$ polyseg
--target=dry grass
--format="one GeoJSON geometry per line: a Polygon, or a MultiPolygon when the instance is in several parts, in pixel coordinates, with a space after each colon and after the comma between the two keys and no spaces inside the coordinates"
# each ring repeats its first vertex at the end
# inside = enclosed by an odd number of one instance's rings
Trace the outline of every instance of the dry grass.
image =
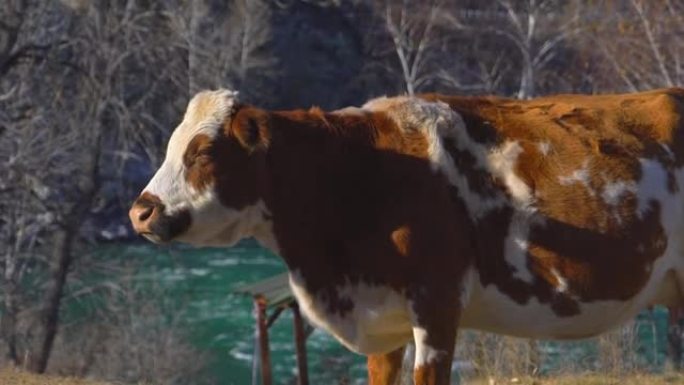
{"type": "MultiPolygon", "coordinates": [[[[557,377],[525,378],[514,378],[506,380],[480,379],[472,379],[464,382],[464,385],[667,385],[684,384],[684,374],[671,373],[656,375],[637,374],[622,376],[607,376],[594,374],[561,376],[557,377]]],[[[0,384],[5,385],[114,385],[116,384],[69,377],[62,377],[31,374],[10,368],[0,369],[0,384]]]]}
{"type": "Polygon", "coordinates": [[[112,385],[114,384],[97,381],[93,381],[85,379],[81,379],[70,377],[61,377],[31,374],[10,368],[0,369],[0,384],[5,385],[112,385]]]}
{"type": "Polygon", "coordinates": [[[610,376],[594,374],[579,375],[571,375],[554,377],[526,378],[515,378],[503,381],[501,380],[479,379],[466,381],[463,385],[667,385],[684,384],[684,374],[671,373],[671,374],[650,375],[644,374],[637,374],[621,376],[610,376]]]}

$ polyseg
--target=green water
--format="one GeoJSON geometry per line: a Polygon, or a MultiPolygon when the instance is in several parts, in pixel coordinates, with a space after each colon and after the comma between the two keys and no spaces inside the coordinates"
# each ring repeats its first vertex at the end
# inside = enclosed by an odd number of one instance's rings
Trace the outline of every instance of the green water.
{"type": "MultiPolygon", "coordinates": [[[[101,258],[114,258],[124,263],[133,261],[138,268],[135,279],[142,285],[151,284],[162,289],[167,316],[181,317],[181,324],[196,347],[211,354],[211,362],[206,372],[207,377],[219,378],[218,384],[250,384],[254,334],[251,299],[231,293],[231,288],[239,284],[253,282],[285,271],[285,266],[278,258],[251,241],[247,241],[229,249],[199,249],[179,246],[159,247],[149,244],[113,245],[100,248],[97,252],[101,258]]],[[[311,384],[338,384],[342,378],[348,378],[350,383],[365,383],[365,358],[349,352],[321,331],[315,331],[307,341],[311,384]]],[[[663,366],[665,355],[666,311],[659,309],[652,313],[643,313],[635,324],[639,340],[635,347],[634,361],[640,366],[656,370],[663,366]]],[[[285,312],[270,330],[273,369],[275,384],[293,384],[296,369],[292,338],[291,314],[285,312]]],[[[542,372],[550,372],[570,361],[583,363],[582,367],[590,370],[599,353],[596,342],[590,340],[570,343],[540,342],[539,346],[544,358],[542,372]]]]}
{"type": "MultiPolygon", "coordinates": [[[[171,304],[164,307],[165,312],[180,312],[183,326],[187,331],[194,345],[211,354],[212,359],[207,375],[220,379],[218,384],[250,384],[254,334],[254,325],[251,299],[231,292],[231,288],[239,284],[253,282],[285,271],[285,267],[279,258],[249,240],[229,249],[174,247],[160,247],[144,244],[107,246],[98,251],[101,257],[140,262],[141,267],[136,274],[141,284],[148,283],[160,287],[167,297],[172,298],[171,304]]],[[[336,384],[342,378],[359,379],[365,377],[365,359],[346,350],[321,331],[316,330],[307,341],[311,384],[336,384]]],[[[275,384],[293,384],[295,376],[295,358],[292,340],[292,319],[289,312],[284,312],[269,331],[270,336],[275,384]]]]}

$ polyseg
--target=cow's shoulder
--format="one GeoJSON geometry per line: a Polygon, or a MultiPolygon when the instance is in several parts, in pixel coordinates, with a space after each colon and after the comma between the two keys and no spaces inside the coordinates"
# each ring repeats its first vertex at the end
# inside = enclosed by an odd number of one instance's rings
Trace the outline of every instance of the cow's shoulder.
{"type": "Polygon", "coordinates": [[[376,115],[384,115],[391,119],[403,132],[410,132],[415,131],[420,132],[426,135],[447,135],[457,127],[463,125],[460,117],[448,104],[437,100],[431,101],[420,98],[404,96],[396,97],[382,97],[371,100],[364,104],[362,109],[376,115]]]}

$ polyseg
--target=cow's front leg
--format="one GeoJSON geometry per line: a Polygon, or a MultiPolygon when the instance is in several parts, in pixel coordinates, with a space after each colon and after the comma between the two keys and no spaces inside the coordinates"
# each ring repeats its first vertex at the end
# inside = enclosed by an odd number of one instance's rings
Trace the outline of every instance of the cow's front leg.
{"type": "Polygon", "coordinates": [[[404,353],[404,346],[389,353],[369,355],[367,361],[369,381],[369,385],[394,385],[398,383],[398,379],[401,371],[404,353]]]}
{"type": "Polygon", "coordinates": [[[413,333],[416,347],[415,353],[414,380],[415,385],[446,385],[450,384],[451,367],[457,331],[458,315],[457,305],[451,301],[443,301],[441,307],[433,307],[426,312],[426,308],[421,312],[418,305],[417,321],[413,329],[413,333]]]}

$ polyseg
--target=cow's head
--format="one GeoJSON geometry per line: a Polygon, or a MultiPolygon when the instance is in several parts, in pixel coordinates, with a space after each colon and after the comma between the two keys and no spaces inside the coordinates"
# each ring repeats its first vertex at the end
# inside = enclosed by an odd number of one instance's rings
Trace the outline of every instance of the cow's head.
{"type": "Polygon", "coordinates": [[[199,92],[189,103],[183,120],[173,133],[169,141],[164,162],[128,212],[135,231],[154,242],[167,242],[175,240],[196,245],[231,245],[244,237],[253,236],[256,229],[263,225],[267,214],[260,192],[258,175],[263,164],[263,151],[266,141],[263,127],[267,124],[267,116],[265,112],[249,107],[239,107],[236,99],[237,93],[229,90],[199,92]]]}

